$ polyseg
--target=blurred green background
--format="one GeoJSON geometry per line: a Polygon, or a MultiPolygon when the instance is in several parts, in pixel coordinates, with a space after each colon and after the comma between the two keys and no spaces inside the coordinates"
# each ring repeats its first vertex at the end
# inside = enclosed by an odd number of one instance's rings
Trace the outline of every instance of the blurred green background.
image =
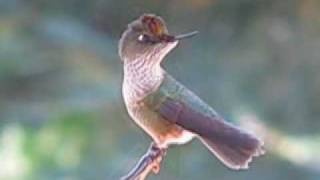
{"type": "Polygon", "coordinates": [[[145,12],[158,14],[166,20],[170,31],[174,34],[197,30],[201,33],[194,38],[181,42],[177,49],[168,56],[164,66],[171,74],[201,97],[225,117],[258,133],[265,139],[268,152],[265,156],[256,160],[248,171],[234,172],[224,167],[197,140],[183,146],[171,148],[163,163],[160,175],[149,177],[156,180],[191,180],[195,179],[208,180],[246,180],[250,179],[269,180],[320,180],[320,0],[214,0],[161,0],[130,1],[100,0],[54,0],[0,0],[0,180],[109,180],[117,179],[129,171],[149,146],[150,140],[130,119],[125,109],[121,95],[122,65],[117,52],[118,40],[127,24],[145,12]]]}

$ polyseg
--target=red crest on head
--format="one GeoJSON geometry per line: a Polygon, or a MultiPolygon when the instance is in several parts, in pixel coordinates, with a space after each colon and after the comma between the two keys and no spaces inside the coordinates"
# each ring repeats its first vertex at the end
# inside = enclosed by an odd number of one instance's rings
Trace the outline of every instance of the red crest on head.
{"type": "Polygon", "coordinates": [[[153,35],[158,37],[166,33],[167,33],[166,25],[165,24],[161,18],[153,15],[143,15],[142,18],[142,22],[143,24],[153,35]]]}

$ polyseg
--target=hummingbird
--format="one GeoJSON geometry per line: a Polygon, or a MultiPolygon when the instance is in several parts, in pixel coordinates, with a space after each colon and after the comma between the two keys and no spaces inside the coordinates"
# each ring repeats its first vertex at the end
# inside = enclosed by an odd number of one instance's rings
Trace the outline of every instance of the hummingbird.
{"type": "Polygon", "coordinates": [[[258,156],[264,153],[263,142],[256,136],[226,121],[212,108],[191,91],[176,80],[162,68],[161,64],[167,54],[176,47],[180,40],[193,36],[196,32],[179,35],[170,35],[165,22],[161,17],[153,14],[143,14],[137,19],[130,23],[127,28],[123,33],[119,42],[119,55],[122,61],[124,73],[122,88],[122,94],[128,113],[135,123],[143,129],[152,139],[154,148],[160,149],[165,151],[170,145],[184,144],[197,137],[226,167],[234,170],[247,169],[253,157],[258,156]]]}

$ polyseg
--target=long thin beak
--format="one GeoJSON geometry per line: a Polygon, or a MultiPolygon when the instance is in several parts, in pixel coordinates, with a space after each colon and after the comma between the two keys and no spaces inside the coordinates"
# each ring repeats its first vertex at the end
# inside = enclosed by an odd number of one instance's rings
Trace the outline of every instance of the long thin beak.
{"type": "Polygon", "coordinates": [[[183,39],[190,38],[196,35],[197,33],[198,35],[198,31],[195,31],[187,33],[174,36],[170,35],[163,35],[161,38],[162,41],[167,42],[173,42],[183,39]]]}
{"type": "Polygon", "coordinates": [[[194,31],[192,32],[191,32],[179,35],[175,36],[174,37],[175,40],[186,39],[186,38],[190,38],[196,35],[197,33],[198,35],[198,31],[194,31]]]}

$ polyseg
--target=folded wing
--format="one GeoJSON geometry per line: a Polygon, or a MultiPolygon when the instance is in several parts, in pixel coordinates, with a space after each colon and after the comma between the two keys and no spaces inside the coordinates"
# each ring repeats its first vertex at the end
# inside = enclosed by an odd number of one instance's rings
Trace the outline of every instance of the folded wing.
{"type": "Polygon", "coordinates": [[[263,143],[255,136],[225,121],[209,106],[198,97],[178,82],[168,75],[164,78],[164,81],[157,91],[148,97],[147,102],[157,112],[165,119],[178,125],[191,132],[195,133],[208,148],[215,155],[227,166],[232,169],[243,169],[248,168],[248,164],[252,159],[252,157],[257,156],[263,153],[263,143]]]}

